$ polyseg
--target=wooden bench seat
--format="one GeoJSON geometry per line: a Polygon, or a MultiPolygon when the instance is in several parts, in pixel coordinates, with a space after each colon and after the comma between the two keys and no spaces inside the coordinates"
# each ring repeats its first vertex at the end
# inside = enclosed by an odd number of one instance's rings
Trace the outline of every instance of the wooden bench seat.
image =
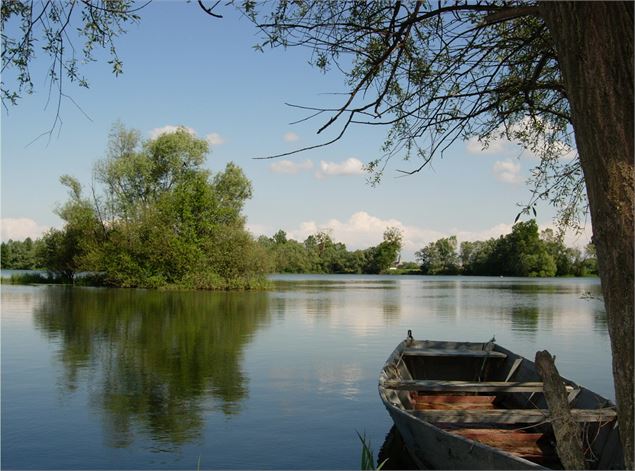
{"type": "Polygon", "coordinates": [[[438,395],[416,395],[414,398],[414,405],[416,410],[461,410],[494,409],[494,402],[497,396],[473,395],[438,395]]]}
{"type": "Polygon", "coordinates": [[[546,439],[545,434],[505,429],[496,429],[462,428],[460,429],[448,429],[449,432],[480,443],[484,444],[529,460],[541,462],[557,459],[556,452],[546,439]]]}
{"type": "MultiPolygon", "coordinates": [[[[481,392],[486,393],[523,392],[543,392],[543,382],[483,382],[461,381],[427,380],[388,380],[383,383],[383,387],[388,389],[403,390],[412,390],[428,392],[481,392]]],[[[574,389],[570,386],[566,386],[567,391],[574,389]]]]}
{"type": "MultiPolygon", "coordinates": [[[[538,423],[549,420],[549,411],[542,409],[496,409],[492,410],[422,410],[410,411],[413,415],[428,422],[441,423],[470,423],[525,424],[538,423]]],[[[606,408],[604,409],[571,409],[571,414],[574,420],[578,422],[607,422],[615,419],[617,416],[615,409],[606,408]]]]}
{"type": "Polygon", "coordinates": [[[443,357],[453,357],[498,358],[504,359],[508,356],[502,352],[494,351],[461,349],[414,348],[405,348],[402,355],[409,356],[420,356],[443,357]]]}

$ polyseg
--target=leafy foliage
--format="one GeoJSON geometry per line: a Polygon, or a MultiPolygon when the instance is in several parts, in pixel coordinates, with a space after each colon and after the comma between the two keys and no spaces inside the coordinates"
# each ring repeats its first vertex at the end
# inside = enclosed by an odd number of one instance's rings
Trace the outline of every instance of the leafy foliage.
{"type": "Polygon", "coordinates": [[[421,264],[421,271],[426,274],[435,275],[441,274],[446,275],[455,275],[460,272],[459,257],[457,251],[457,239],[455,235],[450,237],[440,239],[430,244],[414,254],[421,264]]]}
{"type": "Polygon", "coordinates": [[[35,269],[41,267],[40,262],[37,257],[38,248],[41,244],[40,240],[33,241],[31,238],[27,238],[23,241],[15,241],[11,239],[6,242],[2,242],[0,246],[0,261],[2,269],[19,269],[26,270],[35,269]]]}
{"type": "Polygon", "coordinates": [[[510,234],[485,241],[463,241],[458,248],[456,236],[437,240],[416,253],[417,258],[421,264],[421,273],[433,275],[452,275],[456,274],[475,275],[535,277],[566,276],[580,276],[597,275],[597,263],[591,247],[583,258],[579,250],[566,247],[560,237],[556,237],[551,229],[544,230],[540,236],[535,220],[515,224],[510,234]]]}
{"type": "Polygon", "coordinates": [[[270,270],[279,273],[323,273],[348,274],[362,273],[375,274],[385,272],[398,261],[403,237],[399,229],[388,227],[384,233],[382,242],[376,246],[363,250],[348,251],[345,244],[333,241],[330,235],[326,232],[321,232],[308,236],[303,243],[287,238],[285,231],[279,231],[272,237],[261,236],[258,240],[259,244],[268,255],[271,265],[270,270]]]}
{"type": "Polygon", "coordinates": [[[112,67],[112,71],[116,76],[123,72],[123,63],[117,52],[116,41],[120,35],[124,34],[127,25],[138,22],[140,18],[136,13],[142,7],[136,7],[133,0],[110,0],[106,2],[97,2],[90,0],[68,2],[11,0],[2,2],[0,9],[3,48],[2,53],[2,66],[3,80],[0,88],[4,105],[8,102],[15,105],[24,93],[30,94],[33,90],[33,79],[31,75],[31,65],[40,52],[51,60],[46,74],[52,88],[57,88],[58,96],[58,113],[60,99],[66,96],[63,86],[64,78],[83,87],[88,87],[88,80],[81,74],[80,65],[96,60],[95,53],[96,49],[105,49],[110,55],[108,62],[112,67]],[[13,85],[9,85],[6,79],[8,74],[12,79],[13,85]],[[82,44],[81,50],[74,47],[74,43],[82,44]]]}
{"type": "Polygon", "coordinates": [[[66,224],[62,230],[52,230],[44,238],[43,258],[47,268],[69,279],[79,270],[99,271],[107,285],[130,287],[153,287],[176,286],[204,289],[249,288],[261,285],[266,266],[264,254],[244,229],[243,204],[252,194],[251,184],[239,167],[230,162],[223,171],[213,174],[203,167],[208,144],[182,128],[142,143],[138,132],[127,130],[118,122],[111,132],[107,158],[95,166],[95,180],[102,185],[103,193],[89,201],[81,197],[81,185],[71,177],[66,176],[61,179],[71,190],[71,199],[58,212],[66,224]]]}

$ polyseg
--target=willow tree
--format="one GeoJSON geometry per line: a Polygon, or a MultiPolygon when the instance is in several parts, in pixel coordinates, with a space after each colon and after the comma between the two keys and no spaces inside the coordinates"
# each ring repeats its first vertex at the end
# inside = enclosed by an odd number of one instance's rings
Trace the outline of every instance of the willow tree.
{"type": "Polygon", "coordinates": [[[405,173],[417,173],[456,141],[476,137],[484,146],[503,136],[518,142],[541,159],[532,176],[533,196],[524,209],[529,212],[540,198],[556,205],[561,224],[576,226],[589,205],[612,347],[615,389],[627,467],[633,467],[633,193],[633,2],[505,2],[339,1],[315,2],[302,1],[265,3],[246,1],[241,6],[264,35],[260,47],[309,47],[312,61],[319,68],[340,70],[350,88],[339,105],[331,108],[303,106],[312,118],[325,119],[318,127],[318,134],[330,129],[334,137],[316,145],[293,151],[297,152],[329,144],[341,138],[352,125],[388,126],[383,155],[367,165],[378,179],[389,161],[396,156],[407,158],[405,173]]]}

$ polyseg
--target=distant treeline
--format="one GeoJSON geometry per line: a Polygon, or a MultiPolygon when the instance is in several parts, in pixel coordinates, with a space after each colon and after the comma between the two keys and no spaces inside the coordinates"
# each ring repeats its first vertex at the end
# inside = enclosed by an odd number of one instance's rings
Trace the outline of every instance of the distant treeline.
{"type": "Polygon", "coordinates": [[[43,242],[41,238],[34,241],[31,238],[27,238],[23,241],[18,241],[10,240],[7,242],[2,242],[0,246],[0,262],[3,269],[15,269],[26,270],[41,269],[45,267],[45,263],[41,257],[43,242]]]}
{"type": "Polygon", "coordinates": [[[261,236],[258,240],[259,245],[265,249],[270,262],[271,270],[276,273],[316,273],[339,274],[377,274],[387,271],[398,259],[402,244],[402,235],[399,229],[388,227],[383,235],[383,241],[378,245],[362,250],[349,251],[343,243],[333,241],[329,233],[321,232],[309,236],[303,243],[287,238],[287,234],[281,230],[272,237],[261,236]]]}
{"type": "MultiPolygon", "coordinates": [[[[345,244],[333,241],[329,233],[321,232],[311,235],[302,243],[287,238],[286,233],[280,229],[273,237],[261,236],[255,242],[259,256],[258,263],[264,266],[268,272],[275,273],[354,274],[376,274],[384,272],[394,265],[399,256],[402,236],[396,228],[387,228],[381,244],[362,250],[348,251],[345,244]]],[[[44,238],[33,240],[29,238],[23,241],[10,241],[1,243],[1,267],[7,269],[42,269],[57,272],[57,266],[52,263],[50,251],[47,250],[47,240],[50,236],[46,234],[44,238]]]]}
{"type": "Polygon", "coordinates": [[[381,273],[397,268],[399,273],[417,273],[429,275],[459,275],[512,276],[528,277],[583,276],[597,275],[597,265],[594,246],[589,243],[584,254],[578,249],[565,246],[561,239],[549,228],[540,233],[535,220],[515,224],[510,234],[484,241],[463,242],[459,245],[456,236],[440,239],[415,252],[417,262],[406,262],[397,264],[402,238],[401,234],[396,228],[388,228],[384,234],[384,241],[377,246],[362,250],[348,251],[345,244],[333,241],[327,233],[320,233],[309,236],[303,243],[287,238],[287,234],[281,230],[272,237],[261,236],[257,242],[266,250],[273,271],[279,273],[357,273],[370,274],[381,273]]]}
{"type": "MultiPolygon", "coordinates": [[[[439,239],[416,252],[417,263],[411,262],[397,263],[402,245],[402,233],[396,228],[387,228],[381,243],[368,249],[349,251],[344,243],[334,241],[328,233],[321,232],[311,235],[301,242],[288,238],[286,233],[280,229],[273,237],[261,236],[255,242],[260,264],[268,272],[279,273],[372,274],[385,273],[397,268],[398,272],[417,273],[431,275],[472,275],[538,277],[565,276],[588,276],[597,275],[597,264],[594,245],[588,244],[584,251],[568,247],[549,228],[539,233],[537,223],[532,220],[515,224],[510,234],[484,241],[464,242],[458,244],[456,236],[439,239]]],[[[46,241],[50,234],[41,239],[2,242],[0,258],[3,268],[14,269],[47,269],[56,273],[46,241]]]]}
{"type": "Polygon", "coordinates": [[[543,230],[540,234],[535,220],[515,224],[510,234],[484,241],[464,242],[458,245],[456,236],[441,239],[429,244],[415,254],[420,266],[421,273],[432,275],[478,275],[534,277],[570,276],[584,276],[597,275],[597,263],[594,245],[588,244],[583,254],[579,249],[566,247],[560,238],[550,229],[543,230]]]}

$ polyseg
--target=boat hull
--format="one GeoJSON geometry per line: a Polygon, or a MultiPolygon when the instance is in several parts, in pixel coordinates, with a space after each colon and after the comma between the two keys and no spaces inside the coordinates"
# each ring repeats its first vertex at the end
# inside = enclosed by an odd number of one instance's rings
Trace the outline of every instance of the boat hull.
{"type": "MultiPolygon", "coordinates": [[[[423,469],[562,469],[555,451],[555,441],[548,417],[541,414],[549,412],[542,391],[542,384],[533,362],[493,343],[444,342],[440,341],[415,341],[410,339],[400,343],[387,360],[379,379],[379,394],[414,462],[423,469]],[[509,437],[505,446],[499,445],[495,437],[509,437]],[[443,423],[429,421],[429,417],[442,417],[443,423]],[[491,424],[479,418],[497,417],[491,424]],[[435,402],[443,403],[444,410],[439,410],[435,402]],[[517,447],[513,437],[519,437],[521,441],[517,447]],[[541,437],[536,441],[530,442],[533,437],[541,437]],[[472,422],[473,415],[480,419],[472,422]]],[[[591,469],[623,469],[623,457],[613,405],[608,400],[568,380],[562,379],[569,393],[570,405],[581,416],[580,423],[587,449],[587,463],[591,469]],[[586,417],[598,413],[599,419],[586,417]]]]}
{"type": "Polygon", "coordinates": [[[549,469],[535,463],[510,455],[490,447],[472,442],[444,431],[427,422],[415,418],[408,414],[393,407],[386,407],[395,425],[399,431],[413,461],[422,469],[541,469],[549,469]]]}

